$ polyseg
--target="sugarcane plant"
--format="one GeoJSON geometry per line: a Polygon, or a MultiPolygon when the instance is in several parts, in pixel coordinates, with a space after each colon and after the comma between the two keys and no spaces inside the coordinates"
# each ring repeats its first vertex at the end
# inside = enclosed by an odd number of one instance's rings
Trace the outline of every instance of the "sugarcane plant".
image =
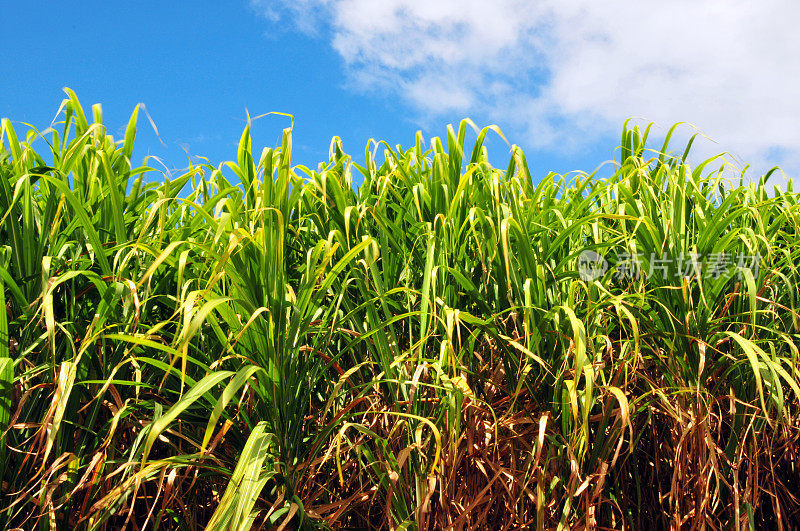
{"type": "Polygon", "coordinates": [[[674,126],[652,148],[651,128],[625,125],[611,171],[533,177],[521,148],[511,145],[508,166],[491,166],[485,137],[506,138],[496,125],[480,129],[468,119],[427,141],[418,133],[410,147],[370,141],[358,161],[346,154],[339,138],[332,139],[328,160],[314,168],[292,164],[292,117],[278,147],[253,152],[249,116],[234,160],[215,166],[206,160],[172,173],[133,163],[139,108],[135,107],[121,140],[107,133],[100,104],[92,107],[91,123],[74,93],[67,88],[57,122],[41,131],[2,119],[0,137],[0,526],[5,528],[330,529],[640,528],[655,520],[663,527],[792,528],[800,523],[798,452],[798,282],[800,207],[790,179],[771,187],[780,170],[753,179],[720,155],[692,166],[689,148],[673,151],[674,126]]]}

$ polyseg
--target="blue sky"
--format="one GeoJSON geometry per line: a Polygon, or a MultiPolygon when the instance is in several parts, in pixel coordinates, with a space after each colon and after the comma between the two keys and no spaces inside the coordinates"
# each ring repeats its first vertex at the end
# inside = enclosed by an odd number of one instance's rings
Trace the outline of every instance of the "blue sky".
{"type": "MultiPolygon", "coordinates": [[[[137,156],[159,155],[171,169],[187,166],[184,149],[217,162],[233,158],[247,108],[252,116],[275,110],[295,115],[295,163],[314,164],[325,159],[332,135],[342,136],[346,150],[360,160],[369,137],[410,146],[418,128],[428,137],[444,134],[446,125],[470,116],[479,126],[497,122],[510,141],[523,147],[538,178],[550,171],[590,170],[611,157],[624,118],[634,116],[656,121],[664,132],[674,121],[690,121],[718,143],[699,146],[702,155],[730,149],[759,169],[780,162],[793,176],[800,165],[800,108],[796,96],[800,88],[799,39],[793,27],[800,21],[800,8],[789,0],[754,2],[703,0],[666,3],[610,1],[601,8],[586,0],[520,2],[505,0],[488,3],[472,0],[318,0],[284,1],[235,0],[228,2],[40,2],[33,4],[3,1],[4,32],[0,35],[4,74],[0,86],[0,116],[46,128],[60,104],[64,85],[75,89],[86,110],[99,101],[112,134],[125,124],[134,104],[143,102],[158,128],[163,146],[141,116],[137,156]]],[[[287,118],[266,116],[254,124],[255,146],[276,145],[287,118]]],[[[490,145],[494,165],[507,164],[507,146],[496,138],[490,145]]]]}

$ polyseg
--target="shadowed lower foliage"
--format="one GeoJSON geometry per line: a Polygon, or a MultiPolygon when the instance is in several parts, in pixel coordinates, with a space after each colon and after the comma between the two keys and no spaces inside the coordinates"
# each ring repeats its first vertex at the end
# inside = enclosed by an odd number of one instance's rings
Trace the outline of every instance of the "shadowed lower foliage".
{"type": "Polygon", "coordinates": [[[669,139],[654,151],[645,146],[650,129],[624,128],[610,178],[580,173],[532,181],[523,152],[514,146],[505,171],[490,166],[482,140],[495,128],[476,129],[471,152],[465,145],[469,120],[425,144],[419,134],[412,148],[370,143],[362,165],[354,163],[334,138],[329,160],[315,170],[291,164],[291,128],[285,130],[281,147],[253,153],[248,122],[235,159],[218,167],[198,163],[177,176],[131,165],[138,110],[134,110],[122,141],[108,136],[98,104],[90,121],[69,89],[57,125],[21,136],[3,119],[0,158],[0,398],[0,527],[111,529],[486,529],[617,528],[790,529],[800,526],[798,370],[798,194],[766,186],[766,180],[728,182],[721,157],[690,168],[684,152],[670,152],[669,139]],[[588,250],[606,258],[606,267],[581,276],[588,250]]]}

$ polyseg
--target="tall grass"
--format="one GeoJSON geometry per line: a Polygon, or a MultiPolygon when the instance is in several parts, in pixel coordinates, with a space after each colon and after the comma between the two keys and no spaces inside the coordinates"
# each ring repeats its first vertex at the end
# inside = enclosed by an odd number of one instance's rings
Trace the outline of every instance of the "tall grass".
{"type": "Polygon", "coordinates": [[[219,167],[198,163],[174,178],[131,163],[138,115],[134,109],[123,140],[108,135],[97,104],[90,123],[74,93],[68,90],[58,125],[20,137],[11,122],[3,119],[0,158],[0,293],[5,311],[0,312],[0,526],[5,528],[316,529],[642,528],[647,525],[719,529],[798,526],[798,326],[798,195],[768,186],[767,181],[728,183],[717,158],[691,169],[685,151],[647,144],[648,130],[624,127],[611,178],[579,173],[533,180],[521,149],[514,147],[505,170],[490,165],[482,141],[497,128],[478,129],[474,146],[465,145],[468,120],[425,143],[419,134],[410,149],[370,143],[362,166],[353,162],[334,137],[328,161],[316,170],[292,165],[292,130],[285,129],[281,148],[253,152],[249,122],[241,137],[236,159],[219,167]],[[606,257],[610,267],[596,279],[578,274],[586,250],[606,257]],[[708,273],[718,257],[733,259],[723,276],[708,273]],[[737,264],[738,257],[758,255],[758,269],[737,264]],[[641,257],[637,275],[630,271],[630,256],[641,257]]]}

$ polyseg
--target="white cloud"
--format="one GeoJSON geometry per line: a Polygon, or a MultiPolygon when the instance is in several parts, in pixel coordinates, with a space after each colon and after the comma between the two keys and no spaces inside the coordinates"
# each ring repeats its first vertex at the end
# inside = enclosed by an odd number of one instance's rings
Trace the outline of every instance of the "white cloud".
{"type": "Polygon", "coordinates": [[[538,147],[578,146],[598,137],[617,133],[623,120],[634,115],[667,127],[678,121],[690,121],[719,143],[717,149],[728,149],[759,164],[771,158],[800,169],[800,57],[800,31],[800,3],[795,0],[675,0],[671,1],[515,0],[304,0],[299,4],[286,2],[284,9],[271,8],[268,12],[273,18],[288,14],[304,29],[326,27],[326,38],[347,63],[352,86],[397,95],[425,116],[454,112],[495,121],[522,134],[524,143],[538,147]]]}

